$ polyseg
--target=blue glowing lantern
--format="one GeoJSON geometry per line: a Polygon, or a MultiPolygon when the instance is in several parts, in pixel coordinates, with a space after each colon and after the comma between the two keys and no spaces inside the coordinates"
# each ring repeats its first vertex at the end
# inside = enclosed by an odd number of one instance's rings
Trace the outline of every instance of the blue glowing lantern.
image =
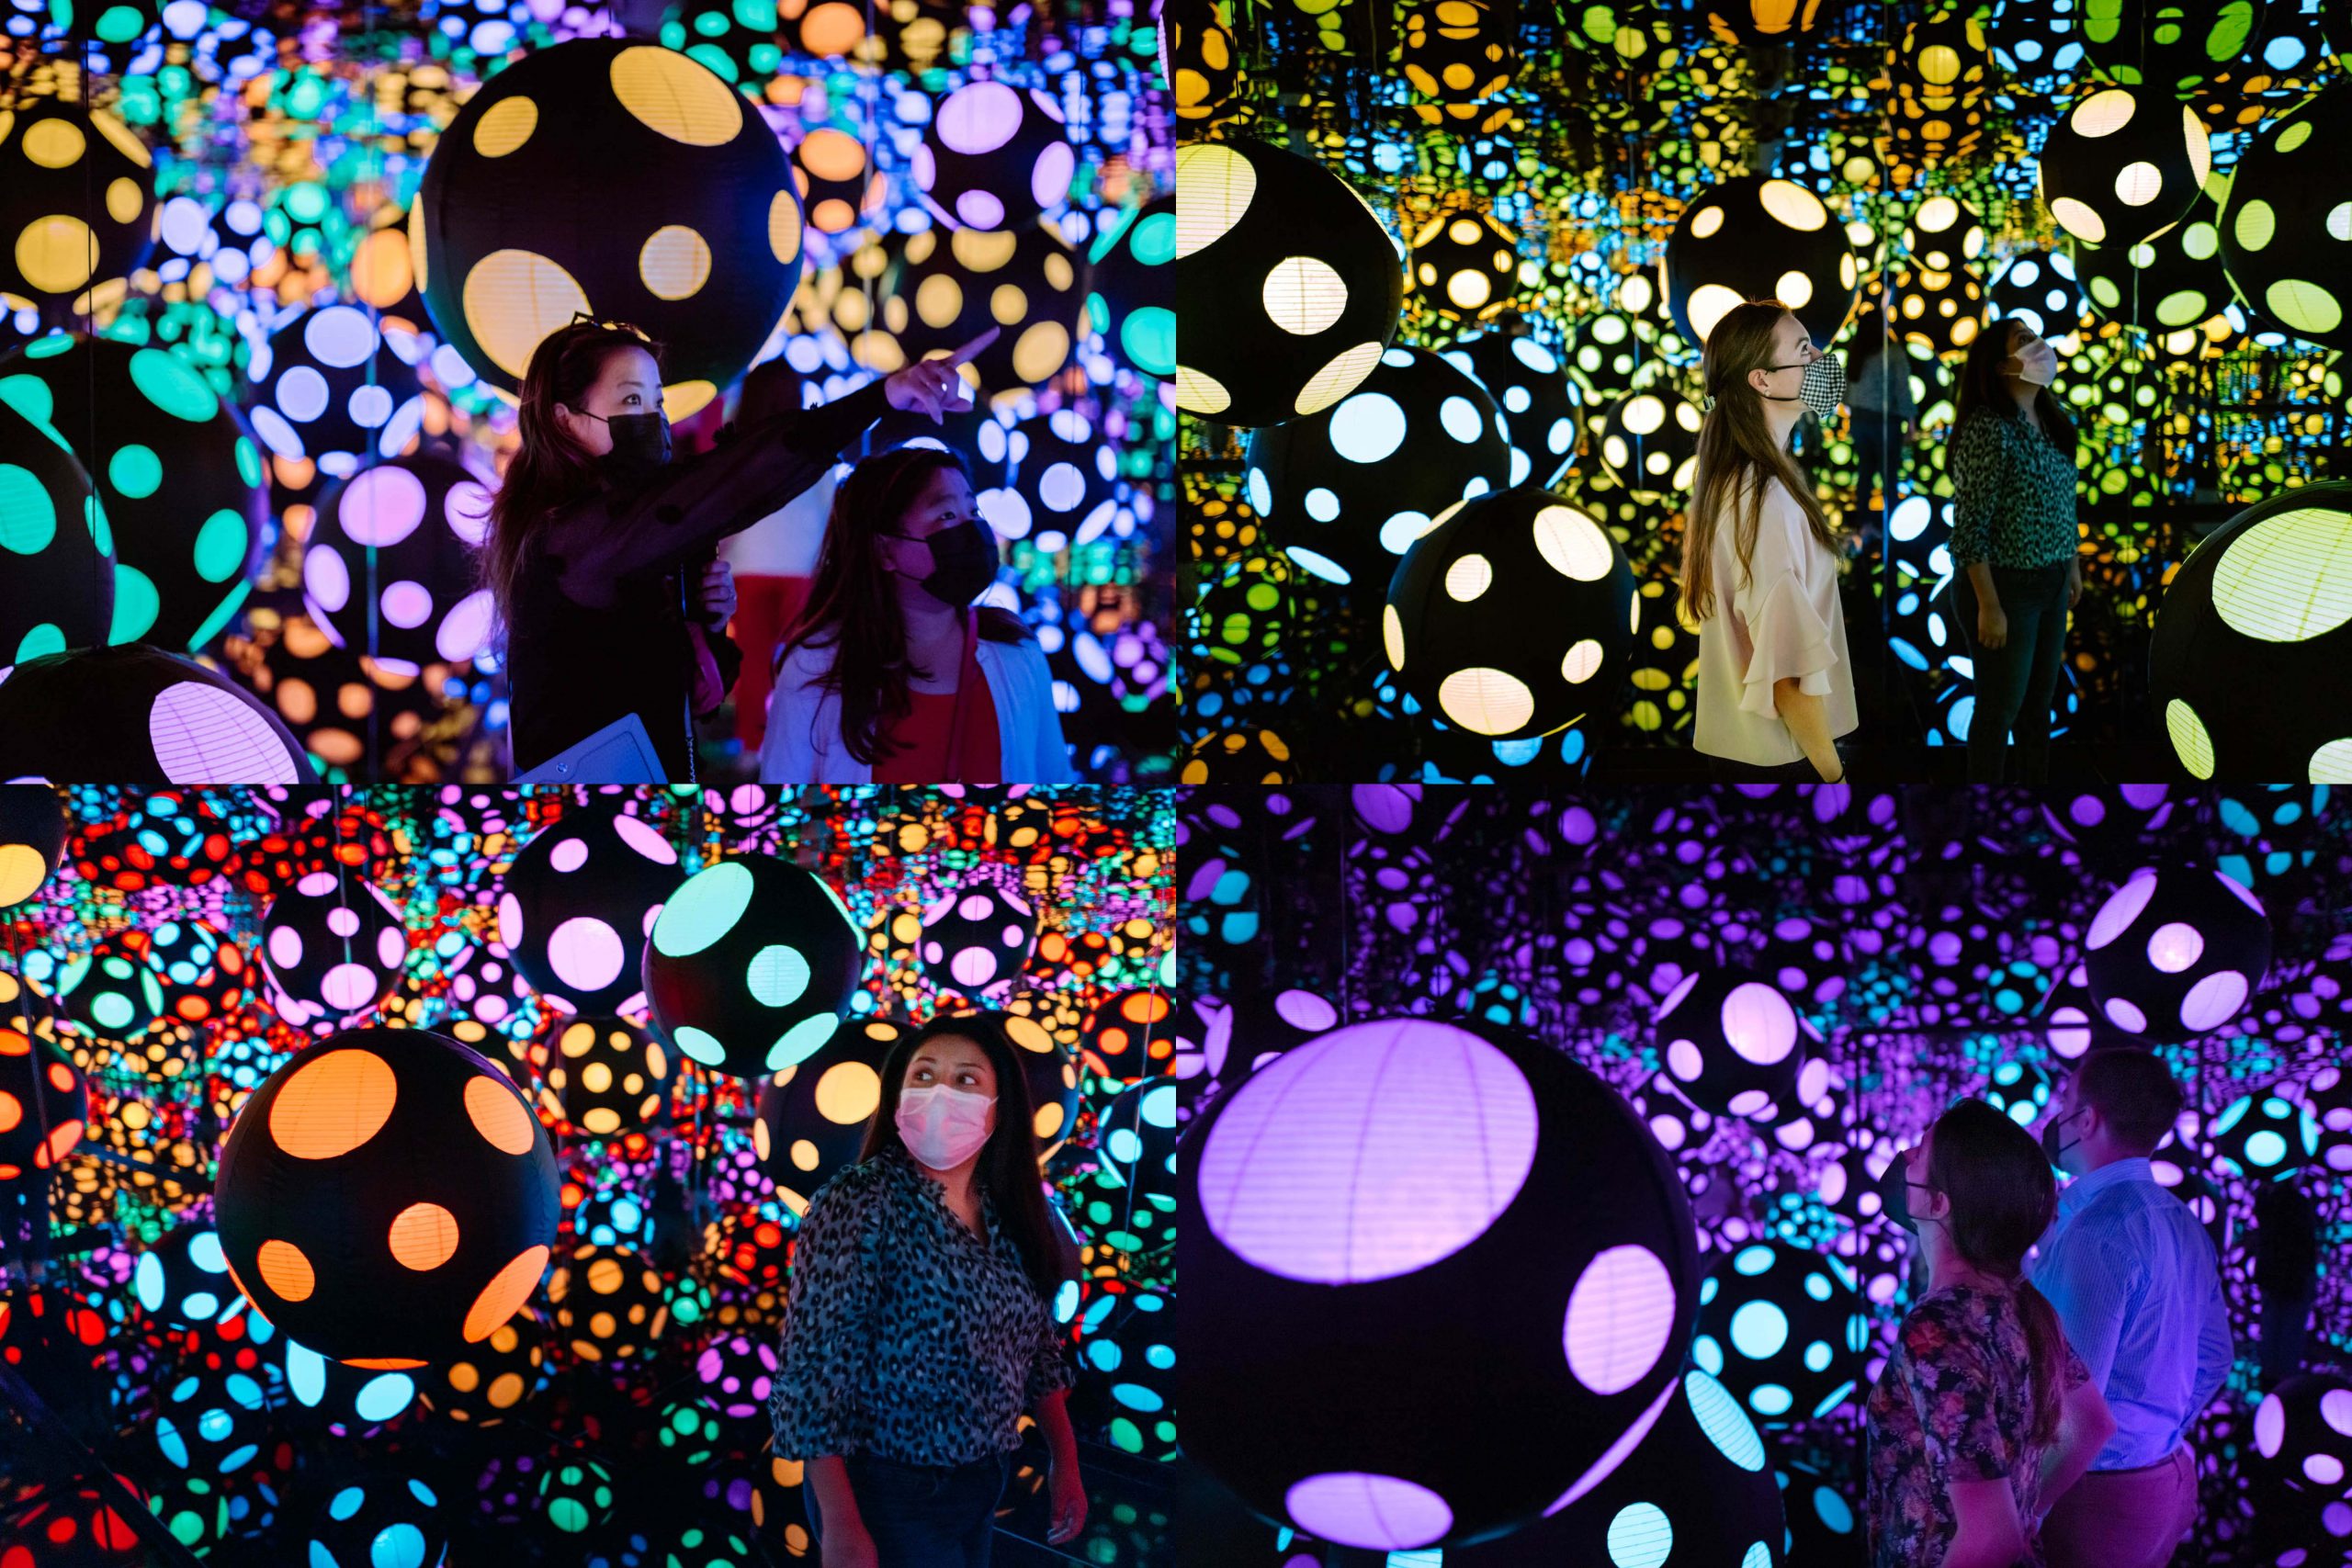
{"type": "Polygon", "coordinates": [[[2290,1177],[2319,1155],[2320,1126],[2310,1106],[2289,1097],[2293,1086],[2278,1085],[2233,1100],[2211,1121],[2205,1133],[2214,1148],[2218,1168],[2255,1183],[2290,1177]]]}
{"type": "Polygon", "coordinates": [[[1087,251],[1091,265],[1086,308],[1088,322],[1115,348],[1123,361],[1143,374],[1163,380],[1174,373],[1176,347],[1172,265],[1176,253],[1177,220],[1172,193],[1135,209],[1102,214],[1097,220],[1103,224],[1087,251]]]}
{"type": "Polygon", "coordinates": [[[1508,486],[1555,484],[1576,458],[1579,391],[1555,352],[1533,337],[1492,330],[1462,336],[1442,356],[1473,376],[1498,404],[1512,454],[1508,486]]]}
{"type": "Polygon", "coordinates": [[[153,1440],[163,1460],[175,1470],[209,1480],[230,1476],[254,1464],[260,1456],[272,1406],[282,1400],[273,1368],[242,1369],[197,1365],[171,1380],[158,1390],[153,1440]]]}
{"type": "Polygon", "coordinates": [[[244,1312],[247,1304],[231,1276],[219,1233],[207,1224],[185,1224],[166,1233],[154,1246],[140,1255],[132,1277],[132,1296],[144,1312],[166,1325],[182,1327],[232,1319],[244,1312]]]}
{"type": "Polygon", "coordinates": [[[813,873],[769,856],[748,853],[710,865],[675,889],[655,920],[643,962],[643,980],[655,1028],[676,1051],[716,1072],[753,1079],[808,1059],[832,1039],[856,985],[864,943],[856,924],[831,887],[813,873]]]}
{"type": "Polygon", "coordinates": [[[1870,1335],[1869,1314],[1848,1266],[1837,1259],[1781,1243],[1755,1242],[1740,1247],[1713,1269],[1700,1289],[1701,1306],[1693,1361],[1718,1380],[1753,1416],[1774,1426],[1820,1417],[1839,1407],[1854,1393],[1870,1335]]]}
{"type": "Polygon", "coordinates": [[[1697,1298],[1698,1270],[1690,1209],[1668,1157],[1626,1103],[1599,1077],[1550,1047],[1503,1031],[1413,1018],[1343,1025],[1283,1054],[1195,1117],[1180,1172],[1193,1223],[1179,1229],[1177,1267],[1190,1292],[1173,1345],[1186,1363],[1185,1451],[1265,1516],[1340,1545],[1397,1551],[1476,1540],[1572,1503],[1615,1471],[1671,1403],[1697,1298]]]}
{"type": "Polygon", "coordinates": [[[2238,1017],[2267,972],[2273,944],[2269,920],[2258,897],[2240,883],[2205,866],[2177,861],[2141,869],[2109,895],[2092,919],[2085,934],[2085,966],[2088,986],[2109,1024],[2139,1041],[2177,1043],[2221,1029],[2238,1017]]]}
{"type": "Polygon", "coordinates": [[[1161,1461],[1175,1458],[1177,1434],[1173,1399],[1176,1361],[1170,1300],[1162,1292],[1142,1289],[1096,1296],[1077,1314],[1078,1359],[1086,1375],[1073,1397],[1081,1401],[1088,1417],[1100,1422],[1107,1441],[1121,1451],[1161,1461]]]}
{"type": "Polygon", "coordinates": [[[311,1521],[307,1540],[308,1568],[437,1568],[446,1559],[449,1535],[448,1513],[433,1489],[421,1480],[409,1477],[401,1479],[371,1479],[338,1487],[311,1521]]]}

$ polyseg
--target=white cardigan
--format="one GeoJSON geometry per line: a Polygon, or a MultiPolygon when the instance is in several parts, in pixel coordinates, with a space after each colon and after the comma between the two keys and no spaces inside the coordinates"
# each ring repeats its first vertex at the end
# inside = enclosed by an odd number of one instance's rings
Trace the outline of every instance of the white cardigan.
{"type": "MultiPolygon", "coordinates": [[[[871,784],[873,767],[851,755],[841,740],[839,694],[813,683],[831,668],[834,647],[796,646],[782,662],[771,696],[760,769],[762,784],[871,784]]],[[[993,701],[1001,742],[1001,784],[1057,784],[1076,782],[1052,695],[1052,680],[1045,656],[1033,639],[1015,643],[978,640],[975,655],[993,701]]]]}

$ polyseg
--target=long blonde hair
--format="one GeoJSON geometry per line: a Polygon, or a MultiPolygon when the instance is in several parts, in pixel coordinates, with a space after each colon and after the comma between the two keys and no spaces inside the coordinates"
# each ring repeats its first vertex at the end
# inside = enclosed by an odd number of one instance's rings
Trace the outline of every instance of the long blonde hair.
{"type": "Polygon", "coordinates": [[[1752,562],[1765,487],[1777,477],[1805,514],[1813,536],[1826,549],[1836,549],[1837,537],[1808,479],[1785,447],[1774,442],[1760,397],[1747,380],[1749,371],[1771,367],[1774,332],[1788,310],[1776,300],[1751,300],[1735,307],[1717,321],[1708,340],[1702,366],[1706,390],[1715,400],[1700,431],[1692,499],[1687,515],[1680,583],[1683,615],[1692,624],[1711,618],[1716,609],[1713,548],[1719,522],[1743,498],[1746,503],[1733,522],[1736,550],[1745,577],[1752,562]]]}

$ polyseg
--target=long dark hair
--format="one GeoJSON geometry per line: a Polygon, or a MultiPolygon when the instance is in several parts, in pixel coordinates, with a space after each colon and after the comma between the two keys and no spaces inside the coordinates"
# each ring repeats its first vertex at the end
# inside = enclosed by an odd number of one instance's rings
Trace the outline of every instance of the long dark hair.
{"type": "Polygon", "coordinates": [[[1811,483],[1786,449],[1774,441],[1758,395],[1747,379],[1749,371],[1771,366],[1773,334],[1781,318],[1792,313],[1776,300],[1751,300],[1732,308],[1714,324],[1702,356],[1703,384],[1716,402],[1704,418],[1699,436],[1692,499],[1688,512],[1680,583],[1683,607],[1691,623],[1706,620],[1714,614],[1716,587],[1713,581],[1713,547],[1717,528],[1747,484],[1744,513],[1732,520],[1736,553],[1744,573],[1751,567],[1765,489],[1771,478],[1778,478],[1804,513],[1813,536],[1825,548],[1835,549],[1838,541],[1811,483]]]}
{"type": "MultiPolygon", "coordinates": [[[[881,559],[876,536],[898,529],[914,501],[937,472],[951,468],[970,479],[970,469],[959,455],[943,447],[910,445],[863,458],[836,488],[818,564],[801,614],[782,639],[785,653],[801,643],[836,648],[831,668],[815,682],[840,696],[842,735],[850,756],[872,765],[902,749],[889,732],[912,710],[910,684],[912,669],[904,618],[890,574],[881,559]]],[[[978,611],[978,635],[993,642],[1018,643],[1030,636],[1018,615],[995,605],[978,611]]]]}
{"type": "Polygon", "coordinates": [[[2035,1138],[1986,1101],[1967,1099],[1949,1109],[1933,1125],[1927,1184],[1947,1194],[1951,1206],[1949,1226],[1953,1247],[1968,1264],[2011,1283],[2030,1352],[2031,1440],[2040,1447],[2055,1440],[2064,1394],[2064,1340],[2055,1311],[2039,1291],[2018,1274],[2023,1256],[2047,1230],[2056,1208],[2056,1182],[2035,1138]]]}
{"type": "Polygon", "coordinates": [[[1002,1013],[976,1012],[935,1019],[921,1029],[902,1035],[888,1053],[881,1068],[881,1097],[859,1152],[862,1161],[887,1151],[904,1152],[895,1118],[908,1064],[928,1042],[949,1036],[968,1039],[979,1046],[991,1064],[997,1082],[994,1125],[974,1173],[989,1196],[1000,1225],[1011,1235],[1023,1258],[1026,1273],[1041,1298],[1050,1303],[1062,1280],[1060,1256],[1044,1200],[1033,1102],[1018,1049],[1009,1040],[1002,1013]]]}
{"type": "Polygon", "coordinates": [[[541,341],[531,356],[522,389],[519,425],[521,443],[491,504],[489,534],[480,558],[482,583],[491,590],[502,622],[507,619],[521,558],[530,536],[556,511],[596,487],[601,479],[596,458],[562,429],[554,412],[559,402],[578,411],[587,389],[598,378],[609,355],[627,347],[646,350],[660,363],[662,346],[624,324],[581,321],[558,330],[541,341]]]}
{"type": "MultiPolygon", "coordinates": [[[[2004,385],[1998,366],[2010,353],[2007,344],[2011,326],[2030,328],[2027,322],[2010,318],[1997,318],[1971,341],[1960,376],[1954,419],[1947,441],[1955,441],[1971,418],[1981,411],[2013,419],[2020,417],[2018,405],[2004,385]]],[[[2076,444],[2075,427],[2061,402],[2047,386],[2038,388],[2032,405],[2047,438],[2061,451],[2073,457],[2076,444]]]]}

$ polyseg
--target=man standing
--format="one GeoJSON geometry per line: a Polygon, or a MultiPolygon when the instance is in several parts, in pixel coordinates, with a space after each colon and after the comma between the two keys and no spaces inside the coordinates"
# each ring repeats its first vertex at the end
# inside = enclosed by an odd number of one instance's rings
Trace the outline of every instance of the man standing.
{"type": "Polygon", "coordinates": [[[2161,1060],[2143,1050],[2101,1049],[2086,1055],[2054,1103],[2042,1129],[2042,1146],[2053,1164],[2072,1177],[2030,1271],[2108,1403],[2118,1427],[2081,1481],[2058,1498],[2041,1529],[2049,1568],[2164,1568],[2197,1517],[2197,1472],[2187,1432],[2226,1380],[2235,1353],[2211,1241],[2189,1210],[2154,1180],[2148,1156],[2179,1115],[2182,1095],[2161,1060]]]}

